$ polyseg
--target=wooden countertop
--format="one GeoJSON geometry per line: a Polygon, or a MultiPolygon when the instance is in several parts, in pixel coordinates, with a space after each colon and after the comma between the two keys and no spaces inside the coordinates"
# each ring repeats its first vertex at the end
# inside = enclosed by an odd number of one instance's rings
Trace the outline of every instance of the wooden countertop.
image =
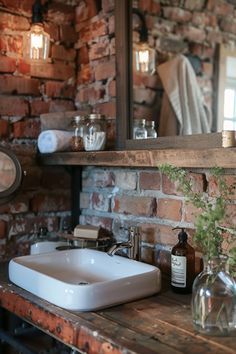
{"type": "Polygon", "coordinates": [[[0,264],[0,305],[40,329],[63,342],[72,348],[76,348],[88,354],[152,354],[156,353],[165,354],[195,353],[200,354],[219,354],[236,353],[236,337],[209,337],[198,334],[194,331],[192,326],[189,295],[177,295],[164,288],[161,293],[154,296],[96,312],[72,312],[53,305],[10,283],[7,278],[7,265],[0,264]]]}

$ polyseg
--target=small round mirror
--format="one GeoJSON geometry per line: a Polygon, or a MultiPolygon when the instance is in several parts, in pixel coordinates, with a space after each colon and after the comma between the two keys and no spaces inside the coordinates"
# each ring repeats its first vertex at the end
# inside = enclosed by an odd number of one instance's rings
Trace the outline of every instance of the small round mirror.
{"type": "Polygon", "coordinates": [[[22,170],[21,165],[18,159],[14,153],[7,149],[2,147],[0,147],[0,203],[8,201],[14,194],[17,191],[21,184],[22,180],[22,170]]]}

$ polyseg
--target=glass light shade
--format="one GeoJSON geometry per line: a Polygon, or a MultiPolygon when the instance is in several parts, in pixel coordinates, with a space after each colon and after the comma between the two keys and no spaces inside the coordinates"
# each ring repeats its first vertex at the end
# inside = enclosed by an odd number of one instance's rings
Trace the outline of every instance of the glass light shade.
{"type": "Polygon", "coordinates": [[[149,47],[147,43],[139,43],[134,45],[134,63],[135,69],[137,72],[149,74],[153,74],[155,71],[156,60],[155,55],[155,51],[151,48],[149,47]]]}
{"type": "Polygon", "coordinates": [[[26,33],[24,40],[24,56],[29,59],[34,61],[45,61],[48,59],[49,53],[50,42],[50,38],[49,34],[46,33],[43,28],[43,25],[42,25],[38,23],[37,24],[33,24],[30,31],[26,33]]]}

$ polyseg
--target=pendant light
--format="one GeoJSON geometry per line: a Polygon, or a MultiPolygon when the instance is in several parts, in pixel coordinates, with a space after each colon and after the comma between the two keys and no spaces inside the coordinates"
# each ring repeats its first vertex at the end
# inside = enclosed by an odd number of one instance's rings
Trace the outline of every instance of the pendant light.
{"type": "Polygon", "coordinates": [[[140,20],[140,29],[138,29],[139,35],[139,42],[133,44],[133,49],[134,69],[138,72],[152,75],[155,72],[156,68],[155,69],[156,63],[156,57],[155,50],[149,46],[148,41],[148,32],[145,20],[144,14],[139,10],[135,8],[133,8],[132,12],[138,16],[140,20]]]}
{"type": "Polygon", "coordinates": [[[25,34],[24,41],[24,57],[31,60],[36,62],[47,61],[49,55],[50,39],[49,34],[44,31],[43,24],[43,5],[41,4],[41,0],[35,0],[32,9],[32,25],[30,31],[25,34]]]}

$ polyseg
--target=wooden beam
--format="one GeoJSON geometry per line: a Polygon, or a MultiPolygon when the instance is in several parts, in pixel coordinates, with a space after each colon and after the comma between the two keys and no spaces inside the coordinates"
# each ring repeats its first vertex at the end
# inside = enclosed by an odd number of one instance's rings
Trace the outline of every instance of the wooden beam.
{"type": "Polygon", "coordinates": [[[49,154],[42,154],[39,156],[40,162],[46,165],[58,165],[103,166],[126,167],[140,167],[138,168],[152,167],[156,168],[163,163],[168,163],[179,167],[194,168],[209,168],[213,167],[236,168],[236,148],[229,148],[189,149],[179,149],[137,150],[115,151],[85,152],[69,152],[49,154]]]}

